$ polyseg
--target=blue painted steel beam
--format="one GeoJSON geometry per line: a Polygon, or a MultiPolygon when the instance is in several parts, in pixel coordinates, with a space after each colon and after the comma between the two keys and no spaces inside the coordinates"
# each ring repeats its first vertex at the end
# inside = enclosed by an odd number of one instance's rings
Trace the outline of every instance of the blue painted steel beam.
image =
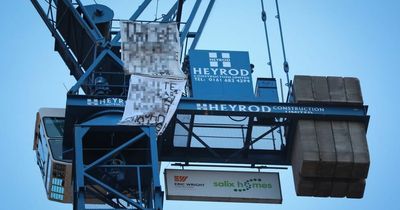
{"type": "MultiPolygon", "coordinates": [[[[114,201],[108,198],[106,194],[101,192],[94,187],[92,186],[87,186],[86,188],[87,192],[88,192],[95,196],[95,197],[113,208],[112,210],[119,209],[123,208],[122,207],[121,205],[114,201]]],[[[92,210],[94,209],[89,209],[92,210]]],[[[105,210],[104,208],[103,210],[105,210]]]]}
{"type": "Polygon", "coordinates": [[[186,147],[188,148],[191,147],[192,138],[194,123],[195,119],[195,115],[191,114],[193,115],[189,115],[191,116],[189,124],[189,129],[187,139],[187,143],[186,147]]]}
{"type": "Polygon", "coordinates": [[[105,155],[85,167],[84,166],[84,171],[87,171],[111,157],[115,154],[121,151],[130,145],[139,140],[145,136],[145,133],[141,133],[118,147],[114,149],[105,155]]]}
{"type": "Polygon", "coordinates": [[[123,112],[116,112],[121,110],[114,110],[107,112],[103,113],[103,115],[95,115],[98,117],[91,118],[87,121],[81,124],[82,127],[102,127],[119,126],[119,124],[118,124],[121,120],[123,112]]]}
{"type": "Polygon", "coordinates": [[[88,12],[87,12],[85,7],[84,6],[81,2],[80,0],[75,0],[77,4],[80,8],[82,12],[83,16],[84,17],[86,22],[87,22],[89,27],[93,30],[93,32],[97,38],[98,41],[104,42],[105,40],[105,39],[102,35],[97,27],[92,20],[91,16],[89,16],[88,12]]]}
{"type": "MultiPolygon", "coordinates": [[[[93,30],[88,24],[94,24],[92,23],[94,22],[90,21],[90,17],[86,13],[84,8],[82,8],[85,15],[89,21],[87,22],[86,23],[73,5],[71,1],[72,0],[62,0],[60,1],[64,1],[65,5],[69,8],[71,12],[81,26],[84,29],[94,42],[101,43],[105,42],[104,41],[104,39],[98,30],[97,27],[94,26],[93,30]]],[[[76,2],[80,5],[82,5],[79,0],[76,0],[76,2]]]]}
{"type": "Polygon", "coordinates": [[[177,26],[179,32],[181,22],[182,12],[184,0],[178,0],[178,4],[176,18],[177,26]]]}
{"type": "Polygon", "coordinates": [[[210,0],[209,4],[208,5],[205,13],[199,26],[198,30],[194,39],[191,45],[190,50],[191,50],[195,49],[198,42],[200,38],[206,23],[210,14],[212,9],[215,2],[215,0],[210,0]]]}
{"type": "Polygon", "coordinates": [[[149,168],[153,166],[151,165],[97,165],[96,168],[113,168],[117,167],[122,168],[147,168],[145,167],[149,168]]]}
{"type": "MultiPolygon", "coordinates": [[[[191,132],[191,135],[203,145],[214,157],[222,159],[222,157],[206,143],[197,135],[193,132],[191,132]]],[[[184,123],[177,119],[176,122],[180,125],[188,132],[190,132],[190,129],[188,128],[187,127],[184,123]]]]}
{"type": "Polygon", "coordinates": [[[150,152],[152,168],[153,183],[153,187],[154,191],[153,193],[154,209],[159,210],[163,209],[162,208],[163,196],[161,189],[159,174],[159,167],[158,169],[159,162],[158,158],[157,139],[157,134],[156,130],[154,126],[152,126],[147,128],[149,134],[150,152]]]}
{"type": "Polygon", "coordinates": [[[130,199],[130,198],[119,192],[115,189],[106,184],[92,176],[86,173],[84,175],[87,179],[95,184],[96,184],[110,192],[115,195],[122,199],[128,203],[134,206],[139,209],[144,210],[146,210],[146,208],[145,208],[139,204],[130,199]]]}
{"type": "MultiPolygon", "coordinates": [[[[138,188],[138,192],[142,192],[142,188],[141,177],[140,169],[138,166],[136,169],[137,176],[138,188]]],[[[138,203],[141,205],[142,205],[142,193],[138,193],[139,195],[138,203]]]]}
{"type": "Polygon", "coordinates": [[[84,175],[83,156],[83,152],[82,141],[84,136],[90,128],[83,128],[79,126],[75,126],[75,135],[74,137],[75,149],[74,151],[75,155],[73,167],[74,167],[74,202],[74,210],[84,210],[85,208],[85,190],[84,175]]]}
{"type": "Polygon", "coordinates": [[[189,30],[192,24],[197,12],[199,7],[201,3],[201,0],[196,0],[196,1],[195,5],[194,5],[189,17],[180,35],[180,42],[181,48],[182,50],[184,40],[186,39],[189,32],[189,30]]]}
{"type": "Polygon", "coordinates": [[[75,78],[77,80],[84,74],[83,70],[81,68],[75,58],[70,51],[57,31],[52,22],[48,19],[47,15],[37,0],[31,0],[32,3],[46,25],[50,31],[56,42],[58,46],[62,47],[62,52],[59,52],[62,58],[68,67],[71,72],[71,73],[75,78]]]}
{"type": "Polygon", "coordinates": [[[109,49],[104,49],[97,57],[90,66],[85,72],[78,80],[74,85],[69,91],[69,93],[73,94],[77,94],[79,90],[79,88],[84,88],[84,84],[87,79],[88,77],[89,79],[90,74],[92,74],[96,68],[104,58],[107,55],[111,57],[116,63],[122,67],[123,67],[123,63],[121,59],[117,56],[116,56],[114,52],[113,52],[109,49]]]}
{"type": "Polygon", "coordinates": [[[69,93],[72,93],[77,94],[79,90],[80,87],[83,87],[83,85],[86,80],[89,76],[96,68],[105,56],[106,55],[108,50],[105,50],[101,52],[99,56],[97,56],[97,57],[90,66],[85,72],[78,80],[75,84],[69,91],[69,93]]]}
{"type": "MultiPolygon", "coordinates": [[[[312,119],[341,120],[368,121],[369,117],[367,113],[367,106],[356,106],[324,104],[323,103],[317,104],[272,103],[261,101],[228,101],[202,100],[190,98],[182,98],[179,103],[177,109],[177,114],[214,115],[244,116],[265,117],[269,118],[273,117],[293,119],[312,119]]],[[[125,101],[126,98],[113,98],[98,96],[68,95],[67,98],[67,109],[75,107],[87,107],[108,109],[112,108],[124,110],[125,102],[119,103],[113,103],[113,99],[117,100],[125,101]],[[101,101],[101,103],[93,104],[93,100],[101,101]]]]}
{"type": "Polygon", "coordinates": [[[246,146],[246,152],[248,152],[248,150],[252,144],[250,144],[250,143],[252,139],[252,134],[254,121],[254,117],[249,117],[248,123],[248,127],[246,132],[245,141],[244,145],[246,146]]]}
{"type": "Polygon", "coordinates": [[[257,142],[269,134],[273,132],[273,131],[286,124],[288,122],[281,122],[274,126],[266,132],[262,134],[253,140],[250,141],[246,141],[244,146],[231,155],[229,157],[227,161],[229,161],[229,159],[239,155],[244,151],[248,150],[250,146],[257,142]]]}
{"type": "Polygon", "coordinates": [[[178,6],[178,0],[171,8],[167,14],[162,18],[161,22],[168,22],[172,21],[172,18],[176,11],[178,6]]]}
{"type": "MultiPolygon", "coordinates": [[[[137,20],[137,19],[142,13],[146,8],[152,0],[144,0],[142,3],[134,13],[129,19],[129,20],[133,21],[137,20]]],[[[121,35],[119,31],[116,36],[113,38],[112,43],[113,43],[117,44],[119,41],[121,37],[121,35]]]]}

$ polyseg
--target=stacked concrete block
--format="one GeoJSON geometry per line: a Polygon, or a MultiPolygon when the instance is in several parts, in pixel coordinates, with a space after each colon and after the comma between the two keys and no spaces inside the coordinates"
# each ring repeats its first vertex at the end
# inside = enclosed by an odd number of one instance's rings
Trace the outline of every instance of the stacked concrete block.
{"type": "MultiPolygon", "coordinates": [[[[299,120],[296,129],[292,152],[292,167],[296,190],[297,194],[303,196],[338,197],[361,198],[363,195],[370,162],[366,136],[366,129],[364,124],[360,122],[345,121],[299,120]]],[[[353,105],[362,105],[363,102],[359,80],[356,78],[300,76],[295,76],[293,86],[294,103],[353,105]]]]}
{"type": "Polygon", "coordinates": [[[354,163],[353,153],[351,141],[349,133],[348,126],[347,122],[343,121],[332,121],[332,131],[334,138],[336,153],[336,167],[334,177],[341,178],[346,178],[351,177],[353,163],[354,163]]]}
{"type": "Polygon", "coordinates": [[[348,78],[346,77],[342,79],[344,79],[344,83],[346,92],[346,103],[351,104],[363,105],[363,101],[361,89],[359,80],[356,78],[348,78]]]}
{"type": "Polygon", "coordinates": [[[367,178],[370,163],[370,159],[369,155],[367,142],[365,132],[366,134],[366,130],[364,125],[360,123],[354,122],[348,122],[349,130],[350,137],[352,146],[354,159],[354,163],[352,173],[352,177],[355,178],[367,178]]]}
{"type": "Polygon", "coordinates": [[[293,158],[292,165],[295,165],[298,169],[300,174],[304,176],[315,176],[318,172],[320,162],[319,151],[315,129],[314,121],[308,120],[299,120],[296,130],[296,134],[295,138],[296,140],[294,143],[292,156],[293,158]]]}
{"type": "Polygon", "coordinates": [[[319,151],[320,162],[318,174],[314,175],[320,177],[333,177],[335,173],[336,165],[337,161],[337,157],[334,138],[332,131],[332,126],[330,121],[315,121],[315,129],[319,151]]]}

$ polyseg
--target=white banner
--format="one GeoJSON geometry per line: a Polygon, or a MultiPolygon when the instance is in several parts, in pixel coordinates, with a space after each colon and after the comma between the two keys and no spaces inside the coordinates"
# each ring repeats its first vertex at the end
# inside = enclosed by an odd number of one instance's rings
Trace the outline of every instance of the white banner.
{"type": "Polygon", "coordinates": [[[121,31],[121,56],[124,63],[124,69],[126,74],[135,74],[155,76],[164,76],[184,78],[184,74],[180,69],[180,64],[179,60],[180,52],[179,35],[176,23],[144,23],[128,21],[120,21],[121,31]]]}
{"type": "Polygon", "coordinates": [[[130,83],[128,95],[123,116],[120,124],[125,125],[155,125],[159,135],[164,131],[175,112],[185,86],[186,81],[177,79],[159,78],[148,77],[136,75],[132,75],[130,79],[130,83]]]}
{"type": "Polygon", "coordinates": [[[121,29],[121,55],[124,66],[125,73],[131,75],[129,90],[124,113],[120,124],[127,125],[155,125],[159,136],[164,131],[175,112],[185,86],[186,82],[184,73],[181,71],[179,59],[180,53],[179,34],[176,23],[144,23],[128,21],[120,21],[121,29]]]}

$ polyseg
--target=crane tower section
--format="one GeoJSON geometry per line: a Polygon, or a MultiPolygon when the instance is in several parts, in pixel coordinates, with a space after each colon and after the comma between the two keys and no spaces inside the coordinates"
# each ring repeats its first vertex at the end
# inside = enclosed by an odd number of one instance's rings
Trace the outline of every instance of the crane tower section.
{"type": "MultiPolygon", "coordinates": [[[[88,204],[103,204],[113,209],[162,209],[164,192],[160,183],[160,162],[165,161],[180,162],[180,166],[190,166],[194,164],[244,164],[254,168],[260,165],[292,165],[297,195],[305,196],[340,197],[358,198],[363,196],[369,165],[369,155],[365,136],[369,118],[363,101],[359,82],[357,78],[300,76],[295,76],[293,82],[288,81],[289,90],[286,99],[279,100],[277,84],[271,67],[271,78],[257,78],[253,91],[252,68],[248,52],[216,49],[200,50],[196,47],[216,0],[207,1],[206,8],[202,15],[197,14],[202,0],[195,1],[186,21],[182,21],[183,0],[178,0],[160,20],[138,21],[139,17],[152,0],[144,0],[130,18],[121,22],[128,25],[123,31],[117,28],[113,10],[102,4],[83,5],[81,0],[31,1],[55,39],[55,47],[77,83],[67,92],[65,109],[40,109],[36,119],[34,147],[49,200],[67,203],[73,202],[74,210],[86,210],[88,204]],[[126,115],[127,107],[134,107],[135,112],[151,109],[154,116],[145,111],[121,121],[126,115]],[[193,30],[192,24],[196,16],[201,16],[198,28],[193,30]],[[151,25],[165,29],[162,36],[151,25]],[[131,27],[135,36],[129,37],[131,27]],[[175,44],[167,45],[172,39],[175,44]],[[150,43],[153,38],[158,41],[150,43]]],[[[267,190],[273,187],[258,174],[247,180],[209,182],[215,187],[238,185],[232,193],[252,192],[251,187],[267,190]]],[[[280,190],[273,199],[261,198],[259,200],[281,203],[280,190]]],[[[167,198],[194,199],[188,195],[169,194],[167,198]]],[[[255,200],[248,197],[233,199],[222,196],[221,201],[255,200]]],[[[182,184],[187,178],[178,176],[169,183],[182,184]]],[[[288,74],[288,65],[285,54],[284,69],[288,74]]],[[[232,177],[244,177],[231,172],[232,177]]],[[[206,185],[197,183],[193,188],[206,185]]],[[[265,10],[261,18],[265,22],[265,10]]]]}

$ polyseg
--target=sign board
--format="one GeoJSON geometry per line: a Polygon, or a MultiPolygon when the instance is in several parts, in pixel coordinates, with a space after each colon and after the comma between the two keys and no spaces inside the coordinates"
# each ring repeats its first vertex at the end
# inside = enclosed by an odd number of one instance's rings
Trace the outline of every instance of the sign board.
{"type": "Polygon", "coordinates": [[[240,202],[265,203],[282,203],[281,187],[280,184],[279,173],[263,172],[247,172],[225,171],[197,170],[185,170],[165,169],[166,197],[169,200],[184,200],[207,201],[240,202]]]}
{"type": "Polygon", "coordinates": [[[254,97],[251,72],[249,57],[248,52],[232,51],[227,51],[191,50],[189,54],[190,70],[190,74],[193,98],[199,99],[218,100],[252,100],[254,97]]]}

